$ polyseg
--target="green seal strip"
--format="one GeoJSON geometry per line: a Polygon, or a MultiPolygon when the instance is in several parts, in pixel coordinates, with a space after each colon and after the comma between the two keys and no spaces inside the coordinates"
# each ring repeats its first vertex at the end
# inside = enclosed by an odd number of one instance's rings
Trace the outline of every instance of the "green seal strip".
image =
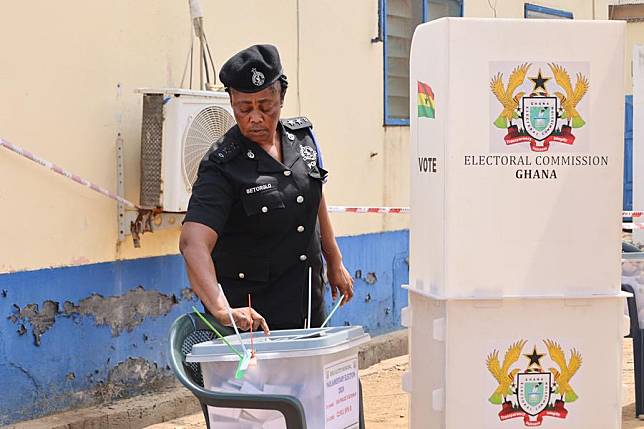
{"type": "Polygon", "coordinates": [[[193,306],[192,308],[195,313],[228,347],[240,358],[240,363],[243,358],[245,357],[235,349],[218,331],[197,309],[193,306]]]}

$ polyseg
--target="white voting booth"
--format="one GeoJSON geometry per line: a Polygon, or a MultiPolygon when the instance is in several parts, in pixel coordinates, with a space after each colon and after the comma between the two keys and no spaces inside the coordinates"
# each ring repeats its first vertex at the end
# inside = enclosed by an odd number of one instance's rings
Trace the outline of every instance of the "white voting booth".
{"type": "Polygon", "coordinates": [[[623,148],[623,64],[624,24],[617,22],[538,20],[458,19],[447,18],[419,26],[413,37],[410,68],[411,86],[411,233],[409,307],[403,310],[403,321],[410,329],[410,371],[403,377],[403,386],[410,394],[410,428],[470,428],[493,429],[532,427],[602,429],[621,427],[621,369],[624,301],[620,291],[620,250],[623,148]]]}

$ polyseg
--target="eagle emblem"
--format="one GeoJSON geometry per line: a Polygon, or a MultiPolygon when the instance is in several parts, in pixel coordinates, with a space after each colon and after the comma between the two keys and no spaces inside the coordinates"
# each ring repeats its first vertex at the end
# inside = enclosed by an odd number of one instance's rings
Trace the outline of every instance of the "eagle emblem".
{"type": "Polygon", "coordinates": [[[495,350],[486,357],[486,367],[497,383],[497,387],[487,400],[492,404],[502,406],[498,415],[500,420],[504,421],[516,418],[523,418],[524,426],[531,427],[541,425],[545,417],[551,417],[565,419],[569,413],[564,404],[574,402],[579,398],[569,382],[582,365],[582,355],[575,349],[571,349],[568,360],[562,347],[555,340],[545,339],[543,344],[547,353],[539,353],[544,348],[539,348],[534,344],[531,353],[522,353],[527,341],[520,340],[510,345],[504,355],[502,364],[499,358],[499,351],[495,350]],[[550,367],[545,371],[541,361],[547,355],[558,368],[550,367]],[[529,360],[526,367],[517,364],[522,356],[529,360]]]}
{"type": "Polygon", "coordinates": [[[553,63],[534,65],[530,63],[523,63],[514,67],[505,82],[503,72],[494,73],[490,81],[490,90],[501,106],[501,111],[492,124],[498,128],[507,129],[507,134],[503,137],[507,146],[522,143],[529,143],[532,151],[541,152],[548,151],[552,143],[574,144],[575,139],[572,130],[583,127],[586,123],[577,107],[590,88],[589,78],[580,72],[575,75],[574,86],[569,73],[564,66],[553,63]],[[548,90],[556,83],[557,87],[552,94],[548,90]],[[527,76],[536,72],[534,77],[527,76]]]}

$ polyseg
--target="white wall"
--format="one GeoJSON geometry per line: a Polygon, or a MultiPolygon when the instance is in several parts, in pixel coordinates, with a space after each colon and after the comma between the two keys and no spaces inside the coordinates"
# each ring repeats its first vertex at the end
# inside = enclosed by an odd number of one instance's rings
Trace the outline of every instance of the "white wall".
{"type": "MultiPolygon", "coordinates": [[[[58,2],[35,0],[28,2],[4,2],[0,19],[0,85],[4,103],[0,104],[0,136],[108,189],[116,190],[115,141],[119,132],[125,140],[126,198],[138,203],[141,97],[133,92],[138,87],[178,86],[189,47],[191,26],[187,1],[123,0],[58,2]]],[[[326,190],[329,205],[409,205],[408,127],[383,127],[383,44],[370,42],[378,33],[378,1],[230,0],[202,0],[206,31],[218,67],[234,53],[254,43],[272,43],[278,46],[290,83],[283,116],[306,115],[313,121],[331,177],[326,190]]],[[[0,225],[0,272],[81,264],[177,253],[178,228],[143,235],[140,249],[134,249],[130,239],[117,249],[116,203],[5,150],[0,148],[0,207],[3,213],[0,225]]],[[[334,214],[333,219],[338,236],[408,227],[408,215],[372,215],[334,214]]],[[[572,10],[577,18],[592,18],[591,0],[541,1],[544,5],[572,10]]],[[[520,17],[523,13],[522,1],[497,0],[497,15],[520,17]]],[[[491,16],[487,0],[465,0],[465,16],[491,16]]]]}
{"type": "MultiPolygon", "coordinates": [[[[120,131],[125,138],[126,198],[138,202],[141,99],[134,91],[138,87],[178,86],[188,49],[191,28],[187,1],[160,2],[153,0],[76,1],[58,2],[39,0],[27,2],[8,2],[3,5],[0,20],[0,36],[2,51],[0,58],[0,81],[4,102],[0,104],[0,136],[106,188],[116,189],[115,139],[120,131]]],[[[0,148],[0,205],[3,215],[0,224],[0,272],[115,260],[118,256],[128,258],[177,253],[177,230],[144,235],[141,249],[132,249],[131,239],[117,255],[116,203],[5,150],[0,148]]],[[[219,65],[233,53],[255,42],[272,42],[280,47],[287,70],[295,68],[296,48],[295,0],[265,2],[247,1],[202,1],[208,37],[219,65]]],[[[295,114],[296,110],[289,101],[285,114],[295,114]]],[[[297,92],[297,83],[293,80],[291,91],[297,92]]]]}
{"type": "Polygon", "coordinates": [[[464,0],[464,16],[469,17],[493,17],[496,9],[496,17],[501,18],[520,18],[524,17],[524,4],[529,3],[545,7],[572,12],[575,19],[607,19],[608,15],[608,0],[528,0],[524,1],[510,0],[469,0],[464,0]]]}

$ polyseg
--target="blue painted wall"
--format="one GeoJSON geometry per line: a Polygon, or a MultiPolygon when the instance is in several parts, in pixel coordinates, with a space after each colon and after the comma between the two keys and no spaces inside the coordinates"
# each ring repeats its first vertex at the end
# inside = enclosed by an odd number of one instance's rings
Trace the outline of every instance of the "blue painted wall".
{"type": "MultiPolygon", "coordinates": [[[[409,231],[397,231],[338,238],[338,243],[342,251],[345,265],[353,277],[355,294],[351,304],[341,308],[336,312],[331,321],[333,325],[361,325],[372,335],[382,334],[400,328],[400,310],[407,305],[407,292],[399,286],[408,282],[409,231]]],[[[327,298],[327,307],[331,310],[332,304],[327,298]]]]}
{"type": "MultiPolygon", "coordinates": [[[[188,285],[181,255],[168,256],[56,269],[49,269],[0,275],[0,425],[41,416],[73,407],[91,404],[116,396],[126,396],[139,392],[141,379],[150,384],[160,375],[169,376],[165,351],[167,332],[173,320],[197,303],[195,298],[185,294],[188,285]],[[131,326],[114,332],[109,320],[100,325],[94,316],[64,311],[65,305],[76,305],[95,294],[97,299],[123,296],[140,288],[153,292],[169,306],[157,316],[142,317],[131,326]],[[46,325],[48,329],[41,334],[40,344],[36,345],[32,326],[27,319],[15,318],[30,304],[36,304],[42,314],[45,301],[58,307],[46,325]],[[112,387],[115,368],[132,358],[150,365],[130,380],[119,377],[123,389],[131,380],[132,388],[113,392],[112,387]]],[[[331,325],[360,324],[374,336],[400,328],[400,309],[407,304],[407,294],[399,287],[408,281],[408,231],[397,231],[338,238],[347,269],[355,276],[356,295],[351,304],[339,310],[332,319],[331,325]]],[[[333,304],[327,299],[328,308],[333,304]]]]}
{"type": "Polygon", "coordinates": [[[633,189],[633,99],[632,95],[627,95],[625,101],[625,124],[624,137],[625,141],[624,150],[624,179],[623,202],[623,210],[633,211],[632,195],[633,189]]]}

